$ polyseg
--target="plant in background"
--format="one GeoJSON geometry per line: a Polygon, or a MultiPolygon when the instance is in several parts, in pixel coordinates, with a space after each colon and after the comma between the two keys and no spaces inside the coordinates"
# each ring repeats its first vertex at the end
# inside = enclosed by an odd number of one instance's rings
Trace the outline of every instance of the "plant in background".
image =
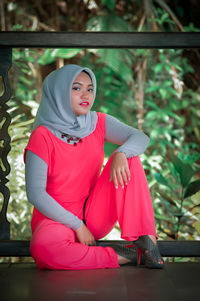
{"type": "Polygon", "coordinates": [[[200,155],[196,155],[185,160],[181,159],[171,151],[169,153],[171,162],[168,163],[168,168],[166,172],[153,174],[156,180],[160,185],[157,194],[159,198],[157,205],[161,209],[157,208],[157,213],[162,210],[162,214],[156,216],[159,221],[159,230],[164,233],[169,237],[175,239],[184,238],[184,233],[188,233],[189,236],[192,236],[196,229],[198,234],[196,236],[197,240],[200,236],[198,232],[200,221],[199,215],[195,208],[200,207],[200,203],[195,197],[200,190],[200,180],[193,179],[199,170],[196,166],[192,167],[200,156],[200,155]]]}
{"type": "Polygon", "coordinates": [[[11,124],[9,127],[9,134],[11,138],[11,150],[8,156],[8,160],[11,167],[11,172],[8,177],[9,181],[8,185],[11,192],[8,209],[8,219],[11,224],[11,239],[29,239],[31,234],[30,224],[32,207],[27,201],[25,189],[25,177],[24,172],[23,151],[28,141],[34,117],[38,104],[35,99],[38,92],[36,88],[38,81],[37,72],[35,62],[37,58],[37,52],[29,49],[25,49],[22,51],[19,49],[13,49],[13,67],[11,71],[12,72],[10,77],[12,80],[11,85],[13,93],[9,103],[10,108],[9,112],[12,118],[11,124]]]}
{"type": "MultiPolygon", "coordinates": [[[[199,124],[200,111],[199,106],[200,97],[197,89],[191,90],[184,82],[184,76],[193,71],[191,65],[185,58],[182,50],[106,49],[39,49],[35,50],[27,49],[15,49],[13,53],[13,67],[11,73],[14,95],[10,101],[10,110],[12,121],[10,132],[12,139],[12,149],[8,156],[11,167],[10,182],[11,197],[9,207],[9,219],[14,226],[12,230],[12,238],[17,239],[30,237],[30,230],[27,226],[30,220],[32,207],[28,204],[25,193],[23,151],[31,131],[31,127],[40,98],[42,77],[55,69],[60,67],[64,64],[73,63],[90,67],[95,73],[98,83],[97,97],[93,109],[110,114],[122,121],[147,133],[151,138],[149,146],[146,151],[141,157],[146,173],[154,202],[156,222],[165,237],[186,236],[191,240],[198,236],[199,230],[199,216],[197,212],[199,199],[199,194],[185,195],[190,179],[187,185],[182,187],[180,176],[168,155],[169,148],[178,154],[181,161],[193,166],[198,158],[187,161],[191,153],[198,151],[200,139],[199,124]],[[168,184],[164,186],[154,179],[153,174],[165,169],[161,174],[168,184]],[[184,214],[179,218],[176,214],[184,214]]],[[[51,5],[45,1],[41,5],[42,10],[49,9],[47,14],[37,14],[37,5],[34,9],[26,3],[25,9],[21,9],[21,4],[10,5],[10,10],[20,24],[15,24],[15,29],[33,30],[100,31],[171,31],[184,30],[180,23],[168,6],[162,0],[146,1],[128,1],[102,0],[98,2],[92,1],[83,1],[84,5],[67,6],[64,1],[61,15],[58,7],[58,3],[53,1],[51,5]]],[[[105,150],[106,157],[110,156],[115,147],[107,143],[105,150]]],[[[192,25],[185,30],[195,31],[192,25]]],[[[198,185],[198,176],[197,183],[191,184],[192,189],[198,185]]],[[[4,24],[10,26],[11,18],[4,24]]]]}
{"type": "MultiPolygon", "coordinates": [[[[48,49],[35,53],[27,50],[24,52],[14,52],[15,94],[11,101],[12,124],[10,128],[12,140],[12,154],[10,152],[11,170],[21,170],[21,175],[17,175],[13,172],[10,176],[10,186],[12,198],[10,204],[10,217],[19,225],[27,221],[25,209],[20,212],[21,220],[14,204],[18,202],[17,208],[28,206],[26,210],[31,210],[27,203],[24,182],[18,183],[20,178],[23,178],[22,150],[26,144],[31,130],[31,126],[38,104],[35,99],[40,100],[36,91],[41,90],[41,80],[39,76],[41,66],[53,64],[59,65],[72,62],[90,67],[96,75],[98,84],[97,97],[93,109],[110,114],[122,121],[135,127],[139,125],[138,119],[140,116],[142,129],[152,138],[146,153],[142,157],[143,163],[146,170],[153,198],[156,184],[152,181],[155,170],[161,170],[165,164],[165,157],[169,146],[177,151],[182,150],[186,135],[185,131],[192,133],[194,127],[198,137],[198,111],[197,106],[198,98],[187,90],[181,90],[181,85],[175,87],[173,82],[181,83],[184,72],[191,70],[186,61],[181,59],[181,51],[169,50],[116,50],[116,58],[113,50],[108,49],[104,52],[99,50],[48,49]],[[188,110],[192,123],[186,128],[186,122],[184,110],[188,110]],[[183,93],[185,99],[181,99],[178,93],[183,93]],[[115,58],[110,65],[110,57],[115,58]],[[24,195],[19,194],[19,190],[24,191],[24,195]],[[141,62],[147,61],[146,66],[141,62]],[[188,104],[194,103],[191,108],[188,104]],[[20,190],[15,188],[20,186],[20,190]],[[119,63],[114,64],[115,60],[119,63]]],[[[116,146],[107,143],[105,149],[106,157],[110,156],[116,146]]],[[[188,142],[185,147],[186,153],[190,153],[192,147],[195,151],[197,147],[195,142],[188,142]]],[[[165,211],[161,212],[155,203],[156,222],[159,223],[158,215],[169,216],[165,211]]],[[[23,237],[24,233],[20,233],[16,225],[14,237],[23,237]]]]}

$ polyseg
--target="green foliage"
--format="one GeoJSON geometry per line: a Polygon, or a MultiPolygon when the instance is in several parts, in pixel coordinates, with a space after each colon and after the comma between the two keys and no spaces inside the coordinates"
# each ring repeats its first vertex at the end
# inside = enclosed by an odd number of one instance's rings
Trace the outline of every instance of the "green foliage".
{"type": "Polygon", "coordinates": [[[81,49],[56,49],[50,50],[52,49],[46,49],[42,55],[42,56],[39,57],[38,62],[41,65],[46,65],[51,63],[55,61],[56,61],[57,58],[69,59],[75,56],[80,53],[81,49]]]}
{"type": "Polygon", "coordinates": [[[200,190],[200,180],[195,180],[197,181],[194,181],[190,183],[189,184],[187,187],[187,189],[186,189],[184,194],[184,198],[190,197],[191,196],[200,190]]]}
{"type": "MultiPolygon", "coordinates": [[[[187,65],[187,61],[181,59],[181,50],[161,50],[153,52],[155,54],[151,59],[150,63],[151,77],[146,81],[145,100],[147,113],[145,117],[145,127],[151,128],[151,144],[153,145],[159,138],[159,150],[164,156],[168,147],[172,148],[176,147],[180,148],[183,147],[181,139],[185,139],[188,130],[185,126],[186,122],[188,122],[185,114],[180,114],[181,111],[192,111],[194,107],[197,108],[196,100],[193,99],[192,92],[188,90],[184,90],[183,75],[188,72],[192,71],[191,67],[187,65]]],[[[193,122],[198,123],[198,116],[192,115],[193,122]]],[[[193,146],[197,149],[198,145],[197,144],[193,146]]]]}
{"type": "Polygon", "coordinates": [[[172,24],[172,25],[176,24],[174,22],[166,11],[160,8],[157,8],[156,13],[156,18],[152,19],[150,19],[151,21],[156,22],[161,25],[165,25],[168,24],[166,25],[172,24]]]}
{"type": "MultiPolygon", "coordinates": [[[[200,98],[198,90],[191,90],[185,83],[185,76],[194,72],[182,50],[108,49],[41,49],[37,50],[29,49],[14,49],[13,53],[12,84],[13,95],[9,103],[12,122],[10,129],[10,135],[12,139],[12,149],[9,155],[11,170],[9,186],[11,193],[8,216],[12,226],[12,239],[24,239],[31,236],[30,225],[32,206],[28,204],[25,191],[23,151],[27,143],[40,98],[42,78],[41,71],[46,74],[55,68],[55,62],[74,63],[89,67],[94,71],[98,83],[96,100],[93,109],[113,115],[123,122],[137,128],[139,124],[144,132],[151,137],[149,146],[146,151],[141,157],[146,173],[153,201],[158,235],[162,238],[173,238],[200,239],[200,222],[199,203],[200,205],[199,156],[200,132],[199,126],[200,110],[200,98]]],[[[114,0],[107,1],[101,0],[98,5],[104,8],[91,16],[85,25],[86,31],[114,31],[118,32],[131,31],[136,31],[139,25],[134,26],[134,20],[139,18],[135,12],[126,11],[120,15],[116,9],[118,2],[114,0]]],[[[170,31],[175,26],[174,22],[165,10],[154,7],[155,18],[150,19],[146,18],[152,24],[159,25],[162,30],[170,31]]],[[[105,148],[105,155],[107,159],[117,146],[107,142],[105,148]]],[[[185,29],[189,31],[200,31],[190,23],[185,29]]],[[[23,27],[17,23],[12,30],[17,30],[23,27]]],[[[145,31],[145,24],[140,31],[145,31]]]]}
{"type": "Polygon", "coordinates": [[[168,163],[168,167],[169,173],[167,177],[162,175],[161,173],[155,173],[154,176],[157,181],[162,186],[158,189],[157,193],[162,201],[162,205],[166,213],[169,218],[162,219],[161,216],[157,216],[158,220],[160,218],[159,227],[163,231],[167,230],[167,234],[172,238],[177,239],[182,235],[178,232],[186,227],[185,223],[187,222],[188,227],[187,232],[192,235],[195,231],[195,227],[193,225],[194,221],[200,223],[199,217],[194,213],[195,217],[195,221],[188,212],[193,206],[192,199],[186,199],[196,194],[200,189],[200,180],[191,181],[192,177],[196,174],[198,170],[191,167],[191,164],[187,163],[182,160],[172,152],[170,152],[170,156],[171,162],[168,163]],[[173,217],[172,219],[169,217],[173,217]]]}
{"type": "Polygon", "coordinates": [[[133,75],[129,63],[132,59],[130,52],[128,50],[124,50],[116,49],[115,50],[109,49],[98,49],[96,53],[99,58],[97,61],[97,63],[103,64],[107,66],[117,74],[121,78],[125,81],[131,83],[133,80],[133,75]]]}
{"type": "Polygon", "coordinates": [[[87,31],[107,31],[118,32],[131,31],[131,27],[125,20],[121,18],[113,11],[111,12],[106,10],[102,10],[97,16],[93,17],[88,21],[86,25],[87,27],[87,31]]]}
{"type": "MultiPolygon", "coordinates": [[[[197,214],[187,210],[194,206],[193,196],[199,189],[199,178],[191,180],[199,167],[196,163],[199,137],[198,126],[199,114],[198,105],[199,99],[194,91],[185,88],[183,80],[184,74],[193,71],[185,59],[182,59],[182,50],[116,50],[110,49],[94,50],[78,50],[74,52],[68,49],[58,49],[54,51],[47,48],[42,54],[31,50],[20,51],[15,49],[13,56],[14,62],[14,74],[18,81],[14,81],[15,95],[11,100],[11,106],[12,124],[10,128],[10,133],[12,137],[12,151],[9,156],[12,172],[10,176],[11,199],[9,207],[9,219],[13,219],[15,226],[12,231],[13,238],[21,238],[30,235],[30,227],[26,227],[26,223],[30,218],[31,206],[27,203],[25,191],[23,156],[23,151],[31,131],[31,127],[38,105],[35,100],[38,96],[37,84],[38,78],[33,71],[39,69],[37,64],[44,65],[50,64],[60,58],[64,58],[66,64],[71,58],[76,57],[77,63],[91,68],[95,73],[98,85],[96,101],[94,105],[94,110],[105,112],[114,116],[120,120],[137,128],[137,116],[139,108],[136,100],[139,84],[137,74],[138,62],[142,62],[147,58],[146,79],[144,83],[144,118],[143,129],[150,136],[151,141],[146,153],[141,156],[146,171],[153,200],[158,234],[164,238],[168,236],[172,238],[177,238],[177,226],[179,221],[179,236],[181,237],[186,230],[188,235],[198,237],[197,214]],[[169,150],[179,153],[179,157],[173,155],[169,156],[169,150]],[[186,143],[186,138],[189,134],[192,140],[186,143]],[[188,115],[190,120],[190,125],[186,126],[188,115]],[[181,200],[184,201],[184,207],[181,207],[181,200]],[[194,162],[197,166],[193,169],[194,162]],[[18,169],[21,173],[17,174],[18,169]]],[[[107,159],[117,146],[107,142],[105,146],[105,153],[107,159]]]]}
{"type": "Polygon", "coordinates": [[[9,112],[12,118],[12,122],[9,128],[9,132],[11,139],[11,150],[8,157],[8,160],[11,167],[11,172],[9,175],[9,181],[8,185],[11,193],[8,209],[8,219],[11,224],[11,239],[29,239],[31,234],[30,222],[31,218],[32,206],[27,201],[25,189],[25,178],[23,156],[23,151],[27,144],[35,114],[39,104],[34,100],[37,93],[36,86],[37,81],[35,68],[34,67],[37,57],[37,51],[26,49],[22,51],[13,48],[13,75],[12,88],[13,94],[9,103],[10,107],[9,112]]]}
{"type": "Polygon", "coordinates": [[[102,5],[104,5],[108,7],[111,11],[114,10],[116,4],[116,0],[101,0],[102,5]]]}
{"type": "Polygon", "coordinates": [[[195,27],[193,23],[189,23],[189,25],[184,27],[185,31],[188,32],[200,32],[200,28],[195,27]]]}

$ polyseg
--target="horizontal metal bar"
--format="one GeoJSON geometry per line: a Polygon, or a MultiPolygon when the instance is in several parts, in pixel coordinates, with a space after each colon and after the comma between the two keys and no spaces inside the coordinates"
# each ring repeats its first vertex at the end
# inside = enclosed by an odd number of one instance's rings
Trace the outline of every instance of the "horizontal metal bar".
{"type": "MultiPolygon", "coordinates": [[[[200,257],[200,241],[158,241],[158,245],[160,252],[163,257],[200,257]]],[[[8,257],[12,256],[17,257],[22,257],[31,256],[30,251],[30,242],[28,241],[12,240],[3,240],[1,241],[0,242],[0,256],[6,256],[8,257]]],[[[102,242],[104,246],[105,246],[111,242],[118,243],[127,244],[127,241],[121,241],[113,240],[111,241],[100,241],[98,242],[102,242]]]]}
{"type": "Polygon", "coordinates": [[[153,48],[157,49],[170,48],[200,48],[200,33],[197,32],[193,33],[180,33],[172,32],[168,33],[164,32],[144,32],[140,33],[136,32],[45,32],[3,31],[0,34],[0,47],[29,48],[27,47],[48,48],[119,48],[137,48],[144,49],[153,48]]]}
{"type": "Polygon", "coordinates": [[[158,241],[159,250],[163,257],[200,257],[200,241],[158,241]]]}
{"type": "MultiPolygon", "coordinates": [[[[176,241],[159,240],[157,241],[160,252],[163,257],[200,257],[200,241],[184,241],[186,240],[176,241]]],[[[125,244],[127,244],[127,241],[116,241],[114,242],[119,242],[125,244]]],[[[110,241],[101,241],[105,243],[104,244],[108,243],[109,245],[110,241]]]]}
{"type": "Polygon", "coordinates": [[[15,257],[19,257],[23,256],[24,257],[29,256],[27,257],[31,256],[30,251],[30,241],[20,240],[0,240],[0,256],[4,257],[8,257],[12,256],[15,257]]]}

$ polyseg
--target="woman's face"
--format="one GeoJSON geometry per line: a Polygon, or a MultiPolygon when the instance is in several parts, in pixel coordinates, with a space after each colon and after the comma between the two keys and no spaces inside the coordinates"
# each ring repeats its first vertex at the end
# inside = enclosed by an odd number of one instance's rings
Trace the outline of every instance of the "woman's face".
{"type": "Polygon", "coordinates": [[[91,108],[93,104],[94,98],[94,88],[90,77],[85,72],[81,72],[76,78],[73,83],[71,93],[71,102],[72,108],[75,114],[79,116],[80,115],[84,115],[88,113],[91,108]]]}

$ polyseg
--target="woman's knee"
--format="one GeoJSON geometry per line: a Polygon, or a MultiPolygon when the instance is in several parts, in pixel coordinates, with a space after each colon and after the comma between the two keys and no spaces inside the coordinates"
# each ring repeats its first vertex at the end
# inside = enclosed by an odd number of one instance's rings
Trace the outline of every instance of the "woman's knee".
{"type": "Polygon", "coordinates": [[[57,224],[55,225],[50,225],[46,227],[41,228],[35,231],[32,237],[30,245],[31,254],[34,258],[39,256],[41,258],[46,258],[55,252],[55,248],[56,250],[60,244],[60,246],[66,245],[66,247],[68,243],[75,242],[75,234],[73,230],[62,225],[57,224]]]}

